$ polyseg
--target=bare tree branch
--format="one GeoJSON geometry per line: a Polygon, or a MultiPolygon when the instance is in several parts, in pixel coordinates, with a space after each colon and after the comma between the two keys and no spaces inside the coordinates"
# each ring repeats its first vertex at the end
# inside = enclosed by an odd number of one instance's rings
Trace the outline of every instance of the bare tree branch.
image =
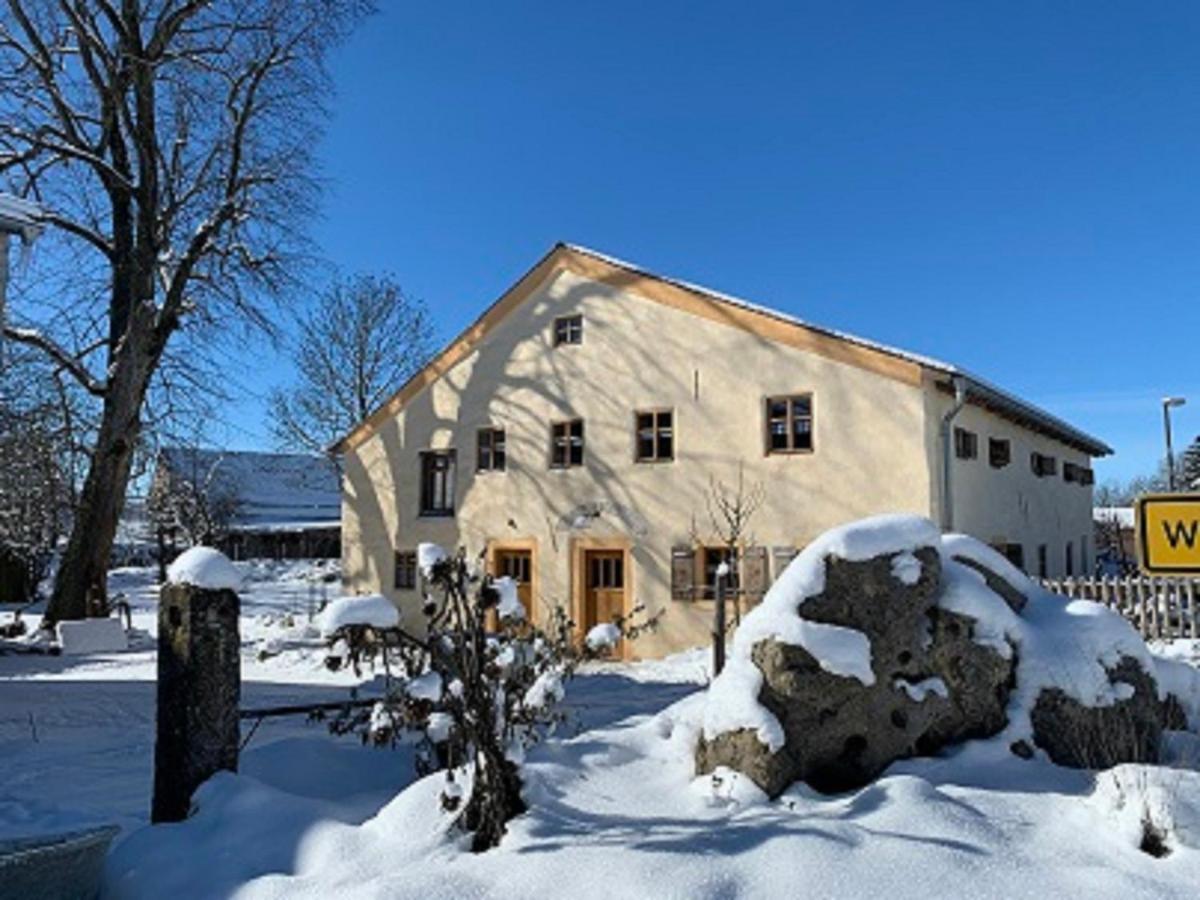
{"type": "Polygon", "coordinates": [[[4,325],[3,336],[11,340],[37,348],[45,353],[65,371],[69,373],[81,386],[94,396],[103,397],[107,391],[107,385],[102,381],[96,380],[82,363],[79,357],[69,353],[48,336],[36,330],[4,325]]]}

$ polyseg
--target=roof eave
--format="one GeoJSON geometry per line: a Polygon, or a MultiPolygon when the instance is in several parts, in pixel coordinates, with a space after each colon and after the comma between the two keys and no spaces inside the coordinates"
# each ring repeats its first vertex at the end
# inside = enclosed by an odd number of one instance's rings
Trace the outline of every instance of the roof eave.
{"type": "MultiPolygon", "coordinates": [[[[1031,430],[1039,432],[1097,458],[1109,456],[1115,453],[1111,447],[1099,439],[1070,425],[1057,417],[968,372],[952,367],[930,367],[936,372],[946,376],[963,378],[967,386],[967,398],[1031,430]]],[[[941,384],[942,390],[953,390],[948,381],[941,384]]]]}

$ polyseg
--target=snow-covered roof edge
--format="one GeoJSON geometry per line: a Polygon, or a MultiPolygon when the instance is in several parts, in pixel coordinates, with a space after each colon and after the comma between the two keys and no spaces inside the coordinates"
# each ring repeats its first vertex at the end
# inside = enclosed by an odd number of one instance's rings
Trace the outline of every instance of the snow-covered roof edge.
{"type": "Polygon", "coordinates": [[[453,350],[473,335],[480,334],[489,318],[498,313],[505,301],[520,286],[533,277],[562,250],[588,256],[614,267],[730,305],[913,364],[953,379],[960,378],[966,383],[968,399],[1035,430],[1040,430],[1068,445],[1077,447],[1092,456],[1106,456],[1114,452],[1107,444],[1040,408],[955,365],[837,330],[813,324],[794,316],[689,282],[656,273],[637,265],[578,244],[560,241],[469,325],[445,346],[426,367],[415,374],[396,392],[341,439],[328,448],[329,452],[342,452],[356,445],[355,438],[365,432],[370,433],[384,416],[402,407],[406,394],[420,390],[431,372],[443,371],[446,360],[453,350]]]}
{"type": "Polygon", "coordinates": [[[41,230],[43,213],[40,207],[30,201],[5,193],[0,193],[0,232],[20,235],[24,241],[29,242],[35,239],[41,230]]]}

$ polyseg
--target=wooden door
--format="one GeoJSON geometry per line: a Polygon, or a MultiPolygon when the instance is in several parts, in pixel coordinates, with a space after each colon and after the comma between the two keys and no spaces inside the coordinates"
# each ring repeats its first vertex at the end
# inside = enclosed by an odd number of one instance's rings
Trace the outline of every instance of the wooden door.
{"type": "Polygon", "coordinates": [[[625,615],[625,553],[620,550],[591,550],[585,552],[585,591],[582,626],[585,633],[597,624],[609,623],[625,615]]]}
{"type": "Polygon", "coordinates": [[[497,577],[510,577],[516,582],[518,597],[525,609],[526,620],[532,622],[532,550],[516,550],[496,549],[494,556],[493,574],[497,577]]]}

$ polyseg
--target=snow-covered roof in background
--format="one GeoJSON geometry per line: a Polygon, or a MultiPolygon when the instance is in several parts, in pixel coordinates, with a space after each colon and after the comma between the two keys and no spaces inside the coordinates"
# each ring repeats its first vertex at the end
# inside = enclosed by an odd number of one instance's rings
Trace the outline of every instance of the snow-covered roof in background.
{"type": "Polygon", "coordinates": [[[1111,507],[1093,507],[1093,520],[1097,522],[1110,523],[1116,521],[1121,528],[1133,528],[1135,521],[1135,512],[1133,507],[1111,507]]]}
{"type": "Polygon", "coordinates": [[[42,211],[36,204],[10,194],[0,193],[0,232],[20,235],[24,241],[32,241],[41,230],[42,211]]]}
{"type": "Polygon", "coordinates": [[[181,448],[165,448],[159,454],[159,465],[166,467],[173,477],[197,484],[212,497],[231,497],[237,502],[230,526],[235,530],[299,530],[340,525],[341,507],[340,479],[336,467],[326,458],[301,454],[285,454],[181,448]]]}
{"type": "Polygon", "coordinates": [[[1076,446],[1094,456],[1109,456],[1113,451],[1107,444],[1038,407],[955,365],[935,358],[907,351],[841,331],[814,324],[803,319],[689,282],[651,272],[637,265],[580,245],[567,243],[562,246],[646,277],[656,279],[696,293],[850,343],[905,360],[954,378],[962,378],[966,384],[968,397],[998,412],[1036,426],[1068,444],[1076,446]]]}

